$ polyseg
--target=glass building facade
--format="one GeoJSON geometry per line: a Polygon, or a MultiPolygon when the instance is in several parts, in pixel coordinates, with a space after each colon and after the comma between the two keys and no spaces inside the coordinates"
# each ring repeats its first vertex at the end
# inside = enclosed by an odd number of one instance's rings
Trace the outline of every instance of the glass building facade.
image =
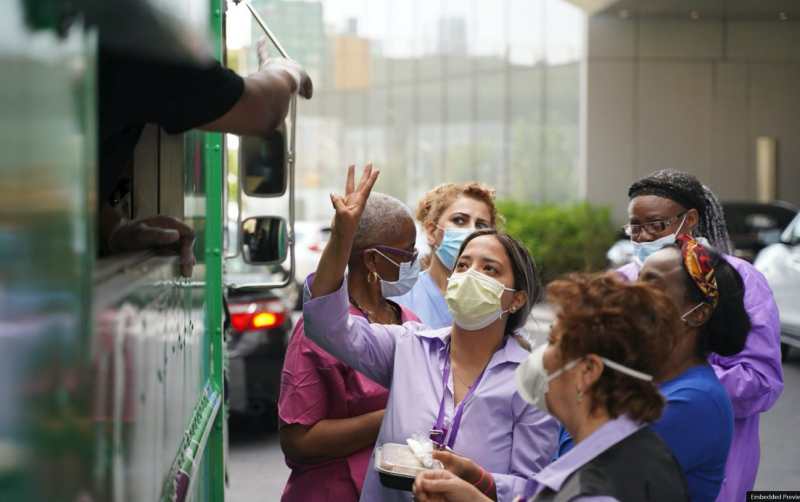
{"type": "MultiPolygon", "coordinates": [[[[343,189],[345,167],[352,162],[359,167],[370,160],[383,172],[376,189],[405,201],[412,209],[424,193],[442,182],[480,181],[496,188],[499,197],[536,203],[547,202],[561,203],[579,199],[579,115],[581,62],[584,57],[584,13],[564,0],[329,0],[319,1],[253,0],[255,5],[293,58],[305,65],[314,79],[314,99],[300,103],[298,118],[298,218],[321,219],[331,214],[327,193],[343,189]]],[[[253,54],[248,55],[254,70],[253,54]]]]}

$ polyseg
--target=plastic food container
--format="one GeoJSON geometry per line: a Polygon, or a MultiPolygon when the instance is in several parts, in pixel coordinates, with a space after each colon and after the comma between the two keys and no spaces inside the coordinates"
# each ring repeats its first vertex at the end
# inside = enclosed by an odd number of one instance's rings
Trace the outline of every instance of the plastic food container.
{"type": "Polygon", "coordinates": [[[382,485],[388,488],[407,491],[411,491],[415,478],[420,473],[429,470],[440,470],[444,468],[441,462],[435,460],[432,468],[428,469],[421,465],[408,445],[388,443],[376,449],[374,468],[378,471],[382,485]]]}

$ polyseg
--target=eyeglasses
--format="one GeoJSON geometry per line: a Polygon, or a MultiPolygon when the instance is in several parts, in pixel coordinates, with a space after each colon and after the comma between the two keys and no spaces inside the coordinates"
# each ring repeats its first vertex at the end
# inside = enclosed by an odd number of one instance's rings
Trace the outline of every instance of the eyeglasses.
{"type": "Polygon", "coordinates": [[[663,221],[655,221],[640,225],[626,225],[622,227],[625,235],[629,237],[638,235],[641,233],[642,227],[649,234],[653,235],[664,231],[674,222],[683,216],[688,211],[683,211],[675,217],[669,220],[663,221]]]}
{"type": "Polygon", "coordinates": [[[373,245],[375,246],[370,246],[359,251],[358,254],[362,254],[366,251],[370,249],[374,249],[382,252],[392,254],[406,258],[412,263],[417,259],[419,251],[415,249],[414,253],[386,246],[378,245],[373,245]]]}

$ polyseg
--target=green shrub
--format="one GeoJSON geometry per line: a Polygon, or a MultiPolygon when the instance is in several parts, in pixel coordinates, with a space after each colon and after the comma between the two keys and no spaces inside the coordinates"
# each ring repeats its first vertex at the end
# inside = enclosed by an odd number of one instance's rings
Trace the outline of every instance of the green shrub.
{"type": "Polygon", "coordinates": [[[610,207],[596,207],[584,202],[569,206],[524,204],[512,201],[498,201],[498,210],[505,218],[504,231],[517,238],[527,245],[541,270],[547,282],[570,272],[592,272],[602,270],[606,263],[606,253],[615,241],[616,233],[613,229],[610,207]]]}

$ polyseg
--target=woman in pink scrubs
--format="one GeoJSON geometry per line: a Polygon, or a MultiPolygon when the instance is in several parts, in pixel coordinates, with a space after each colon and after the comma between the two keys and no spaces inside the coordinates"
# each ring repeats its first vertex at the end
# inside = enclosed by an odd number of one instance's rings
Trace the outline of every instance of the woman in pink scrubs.
{"type": "MultiPolygon", "coordinates": [[[[281,501],[321,501],[354,502],[359,500],[373,447],[378,435],[388,398],[388,390],[332,357],[304,335],[304,324],[302,316],[294,329],[283,367],[279,405],[281,446],[292,471],[281,501]]],[[[367,203],[355,237],[355,244],[348,262],[347,284],[350,295],[350,315],[365,318],[371,323],[399,325],[408,321],[420,321],[414,312],[385,298],[404,294],[413,287],[420,270],[415,249],[416,231],[412,217],[406,206],[397,199],[374,192],[367,203]]]]}

